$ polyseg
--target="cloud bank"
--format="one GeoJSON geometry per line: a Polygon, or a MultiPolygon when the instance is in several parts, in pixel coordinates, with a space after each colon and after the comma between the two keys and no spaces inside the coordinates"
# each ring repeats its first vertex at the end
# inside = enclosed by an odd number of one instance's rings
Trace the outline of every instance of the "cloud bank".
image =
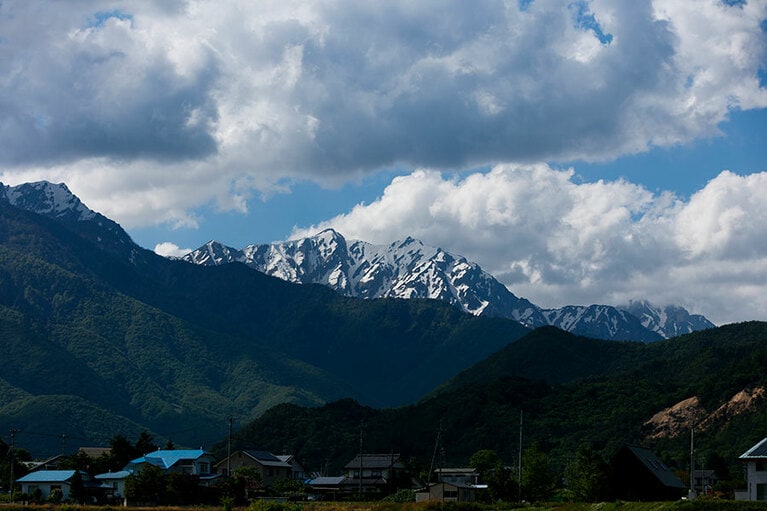
{"type": "MultiPolygon", "coordinates": [[[[657,302],[678,302],[719,322],[764,316],[765,244],[764,174],[740,176],[724,172],[689,199],[654,193],[625,181],[581,183],[572,170],[557,170],[557,162],[595,162],[715,136],[732,111],[767,108],[765,77],[767,1],[675,0],[517,0],[388,0],[384,2],[276,0],[155,0],[1,0],[0,5],[0,180],[8,184],[44,179],[66,183],[83,201],[129,228],[154,225],[195,227],[202,207],[245,212],[252,196],[288,190],[292,183],[307,180],[331,186],[387,169],[440,169],[415,172],[392,182],[380,199],[329,222],[350,236],[384,242],[410,234],[476,260],[519,294],[545,305],[619,301],[641,295],[657,302]],[[470,173],[480,167],[494,167],[490,172],[470,173]]],[[[178,249],[166,244],[157,250],[175,253],[178,249]]]]}
{"type": "Polygon", "coordinates": [[[356,206],[351,212],[309,228],[294,231],[296,237],[310,235],[325,227],[333,227],[350,239],[360,239],[383,244],[399,239],[405,233],[475,261],[509,287],[511,291],[547,308],[569,304],[626,303],[631,299],[646,298],[657,304],[680,304],[718,323],[763,318],[767,303],[763,282],[767,282],[767,206],[763,199],[767,193],[767,172],[743,176],[724,171],[686,201],[668,193],[654,194],[636,185],[621,180],[580,183],[572,169],[558,170],[544,164],[527,165],[498,165],[488,172],[452,179],[434,171],[420,171],[395,179],[378,201],[356,206]]]}
{"type": "Polygon", "coordinates": [[[767,91],[759,84],[759,71],[765,60],[765,0],[740,2],[665,0],[626,2],[601,0],[559,1],[443,0],[359,2],[353,0],[305,1],[226,1],[73,0],[69,2],[4,0],[0,7],[0,179],[10,184],[33,179],[64,181],[90,205],[130,227],[162,223],[194,226],[193,207],[212,204],[223,210],[245,210],[251,194],[276,190],[304,178],[329,185],[390,167],[462,170],[499,162],[596,161],[715,135],[730,111],[767,106],[767,91]]]}

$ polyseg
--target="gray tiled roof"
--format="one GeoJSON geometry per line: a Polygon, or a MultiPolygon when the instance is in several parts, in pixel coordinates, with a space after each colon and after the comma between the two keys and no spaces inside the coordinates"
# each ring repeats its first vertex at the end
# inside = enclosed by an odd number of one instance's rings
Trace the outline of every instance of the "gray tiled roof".
{"type": "MultiPolygon", "coordinates": [[[[386,469],[391,467],[400,469],[405,467],[400,460],[400,454],[362,454],[362,469],[386,469]]],[[[360,455],[356,455],[355,458],[345,465],[344,469],[359,469],[360,465],[360,455]]]]}

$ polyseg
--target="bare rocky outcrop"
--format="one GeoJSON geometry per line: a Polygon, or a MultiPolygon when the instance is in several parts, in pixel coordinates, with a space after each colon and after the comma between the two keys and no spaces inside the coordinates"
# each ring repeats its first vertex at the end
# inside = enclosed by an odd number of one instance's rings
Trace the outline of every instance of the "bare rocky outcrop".
{"type": "Polygon", "coordinates": [[[729,400],[710,413],[701,406],[699,397],[695,396],[683,400],[678,403],[655,414],[643,424],[649,432],[645,437],[649,440],[655,440],[663,438],[674,438],[682,434],[686,434],[692,427],[701,432],[727,422],[731,418],[754,409],[764,400],[766,391],[763,387],[757,387],[753,389],[745,389],[737,393],[729,400]]]}

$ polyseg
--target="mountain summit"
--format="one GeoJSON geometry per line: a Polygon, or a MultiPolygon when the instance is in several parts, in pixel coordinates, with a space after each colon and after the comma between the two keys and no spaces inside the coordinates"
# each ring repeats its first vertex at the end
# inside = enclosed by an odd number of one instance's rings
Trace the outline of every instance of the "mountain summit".
{"type": "Polygon", "coordinates": [[[202,265],[217,265],[239,262],[261,272],[290,282],[323,284],[347,296],[363,298],[427,298],[445,301],[471,314],[510,318],[530,328],[552,325],[573,333],[604,339],[637,340],[647,342],[715,326],[702,316],[690,315],[684,308],[673,306],[657,309],[647,302],[631,302],[630,307],[618,308],[607,305],[569,306],[558,309],[543,309],[523,298],[517,297],[502,284],[475,263],[410,237],[387,245],[376,245],[361,241],[348,241],[334,229],[328,229],[310,237],[273,244],[250,245],[240,250],[212,241],[185,256],[187,262],[202,265]]]}
{"type": "Polygon", "coordinates": [[[0,183],[0,198],[9,202],[12,206],[50,218],[80,236],[96,244],[99,248],[133,258],[140,252],[138,247],[120,225],[99,213],[90,209],[62,183],[55,184],[45,181],[10,186],[0,183]]]}
{"type": "Polygon", "coordinates": [[[538,307],[526,300],[518,297],[476,264],[438,248],[426,246],[420,241],[410,237],[387,245],[376,245],[361,241],[348,242],[341,234],[330,228],[310,237],[281,243],[248,246],[239,250],[212,241],[182,258],[191,263],[205,265],[219,265],[238,261],[263,273],[296,283],[317,283],[326,285],[344,295],[368,299],[379,298],[429,298],[448,302],[471,314],[499,316],[513,319],[530,328],[549,324],[538,307]]]}

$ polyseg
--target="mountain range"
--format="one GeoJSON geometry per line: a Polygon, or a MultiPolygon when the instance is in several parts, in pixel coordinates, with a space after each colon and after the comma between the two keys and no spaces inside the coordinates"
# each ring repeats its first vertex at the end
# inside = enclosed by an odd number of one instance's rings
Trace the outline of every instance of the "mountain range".
{"type": "MultiPolygon", "coordinates": [[[[742,449],[762,437],[767,423],[764,367],[767,362],[767,323],[754,322],[713,328],[651,343],[606,341],[574,335],[548,325],[531,331],[519,321],[488,313],[490,301],[477,316],[439,300],[386,298],[365,300],[344,296],[325,285],[290,283],[239,264],[196,265],[164,258],[136,245],[117,223],[89,210],[61,184],[33,183],[16,187],[0,186],[0,431],[18,430],[15,443],[41,457],[78,445],[103,445],[116,433],[135,439],[142,430],[181,446],[210,446],[226,437],[227,420],[234,416],[238,429],[233,446],[294,452],[311,466],[345,463],[359,448],[359,423],[365,424],[365,449],[429,459],[439,430],[447,460],[462,464],[475,449],[493,448],[507,460],[513,459],[521,411],[525,417],[525,441],[548,453],[560,465],[584,442],[608,454],[626,442],[647,445],[682,467],[690,444],[681,432],[705,424],[698,453],[734,460],[742,449]]],[[[641,301],[629,305],[640,324],[669,324],[667,319],[687,312],[671,308],[659,312],[641,301]]],[[[468,273],[476,266],[436,250],[430,254],[468,273]]],[[[578,308],[561,312],[563,317],[577,317],[578,308]]],[[[421,247],[414,239],[403,246],[421,247]]]]}
{"type": "Polygon", "coordinates": [[[679,306],[656,307],[644,300],[632,302],[622,307],[603,305],[578,306],[572,305],[555,309],[545,309],[517,296],[477,264],[439,248],[429,246],[411,237],[385,245],[376,245],[361,241],[349,241],[333,229],[327,229],[314,236],[279,243],[250,245],[240,250],[212,241],[184,256],[182,260],[199,265],[214,266],[240,262],[260,272],[291,282],[323,284],[346,296],[369,299],[380,298],[427,298],[445,301],[470,314],[510,318],[527,327],[555,326],[566,331],[599,339],[653,341],[713,327],[713,323],[700,315],[691,314],[679,306]]]}
{"type": "Polygon", "coordinates": [[[0,400],[0,431],[19,429],[19,446],[27,433],[43,454],[58,452],[63,434],[73,442],[101,445],[118,432],[134,438],[142,429],[181,445],[203,445],[223,436],[229,415],[245,421],[284,401],[313,406],[346,396],[374,406],[396,406],[416,400],[442,382],[529,331],[517,322],[496,318],[471,316],[439,301],[385,299],[370,301],[345,297],[324,286],[292,284],[239,265],[204,267],[164,258],[136,245],[116,223],[86,209],[62,184],[34,183],[17,187],[0,186],[0,400]]]}
{"type": "MultiPolygon", "coordinates": [[[[358,452],[360,424],[364,424],[364,448],[370,452],[396,452],[425,464],[434,457],[436,438],[446,466],[465,466],[473,452],[492,448],[506,464],[515,467],[522,437],[523,449],[546,453],[552,469],[561,472],[581,447],[588,446],[608,460],[625,444],[649,447],[671,466],[685,470],[690,460],[690,430],[694,428],[696,467],[716,470],[720,480],[739,479],[742,469],[737,457],[763,437],[767,419],[764,364],[767,359],[767,322],[749,322],[724,326],[653,343],[633,343],[598,340],[577,336],[552,327],[541,327],[457,375],[415,404],[393,409],[374,409],[347,399],[309,408],[289,404],[279,405],[236,432],[232,441],[233,449],[254,445],[294,452],[310,466],[330,466],[330,474],[358,452]]],[[[222,441],[217,452],[225,452],[222,441]]]]}

